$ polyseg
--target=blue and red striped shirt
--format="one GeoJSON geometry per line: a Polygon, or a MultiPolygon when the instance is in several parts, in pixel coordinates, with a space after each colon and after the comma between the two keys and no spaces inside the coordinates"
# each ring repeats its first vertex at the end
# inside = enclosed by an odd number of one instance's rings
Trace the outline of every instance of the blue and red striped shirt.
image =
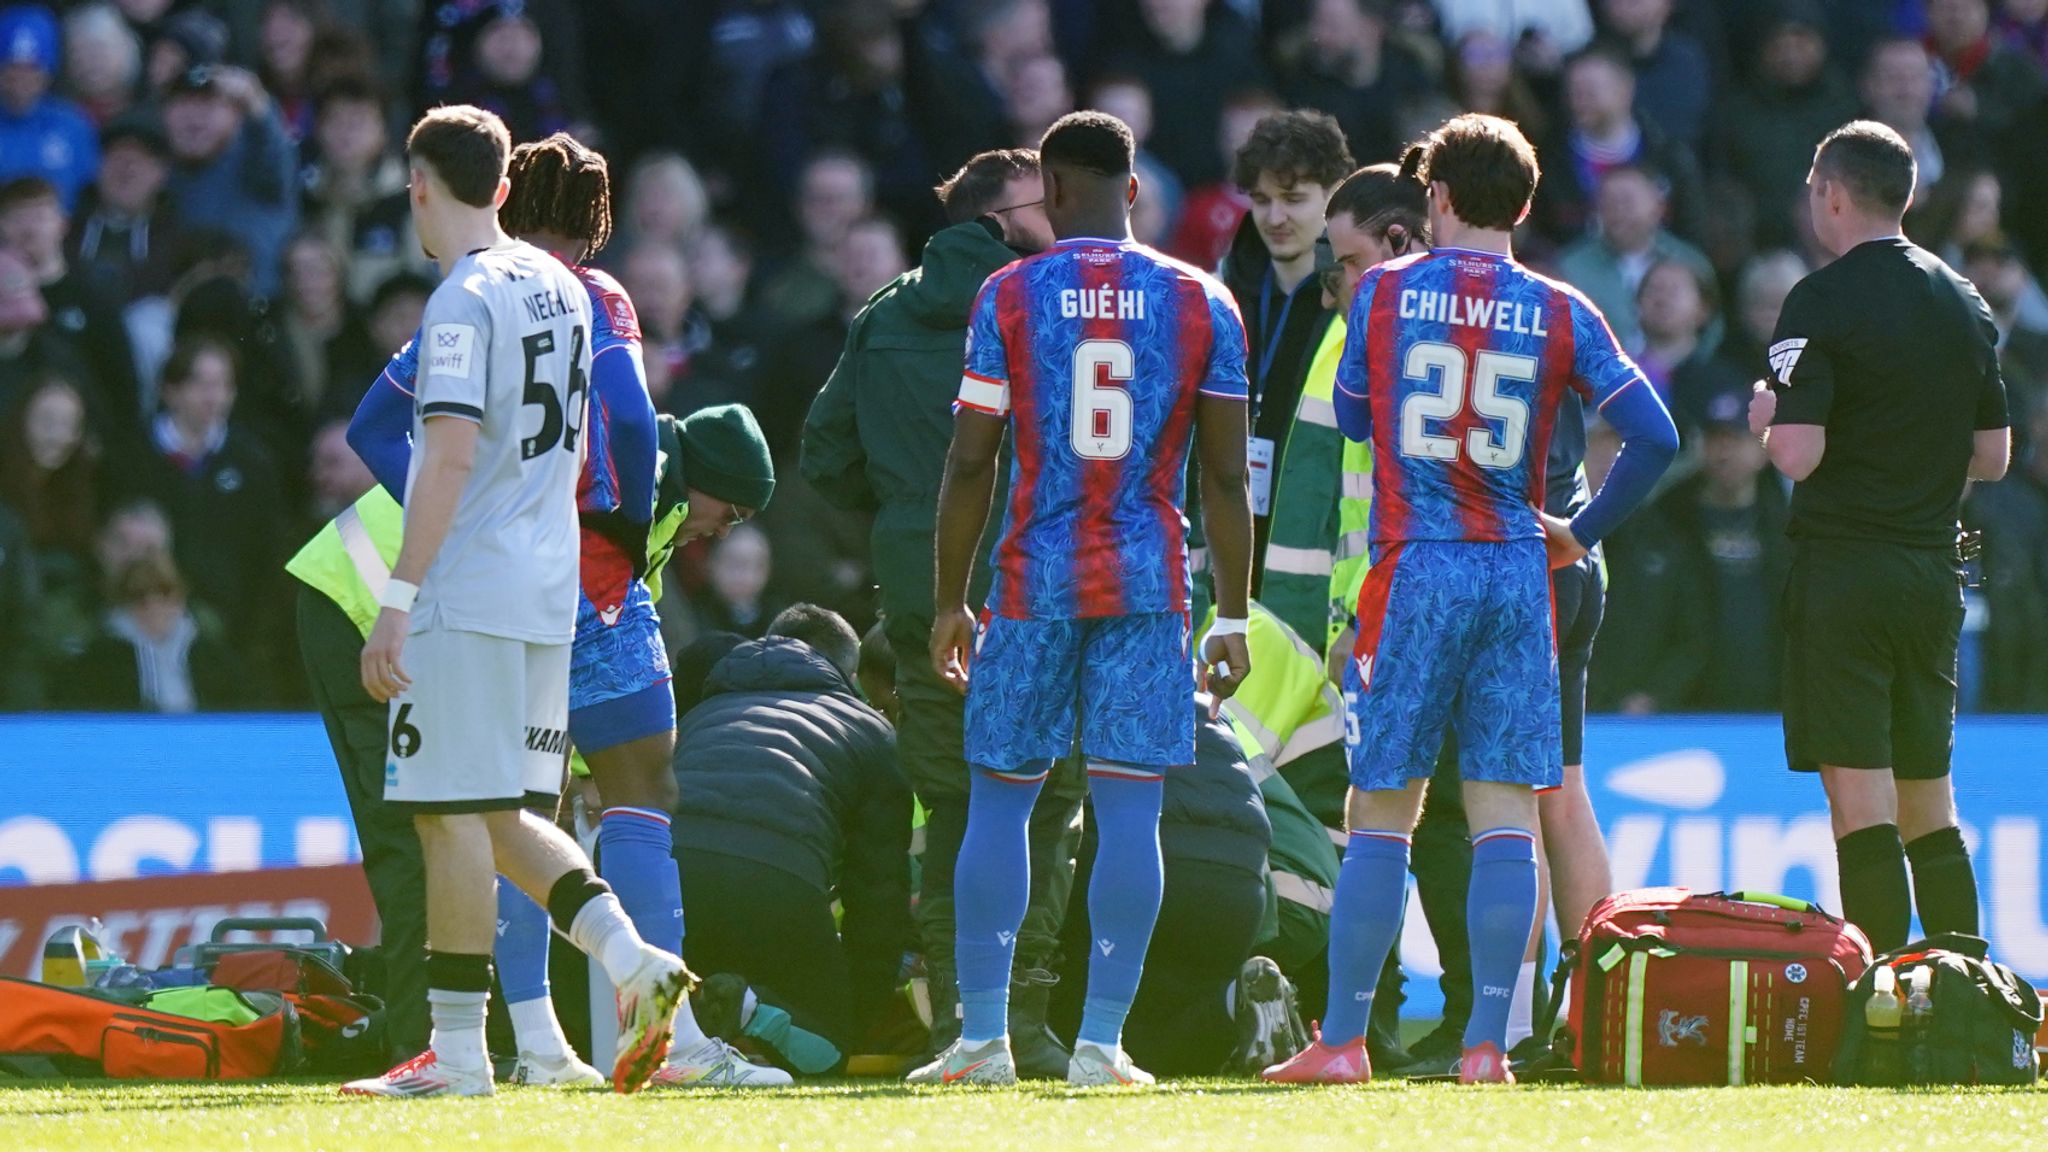
{"type": "Polygon", "coordinates": [[[1600,408],[1633,389],[1654,395],[1643,373],[1619,346],[1603,317],[1576,289],[1533,272],[1505,255],[1441,248],[1375,266],[1359,284],[1336,380],[1338,423],[1348,437],[1373,443],[1374,469],[1371,539],[1375,545],[1411,540],[1492,542],[1541,537],[1547,454],[1561,404],[1570,388],[1600,408]]]}
{"type": "Polygon", "coordinates": [[[1067,619],[1187,610],[1190,599],[1184,508],[1186,473],[1198,393],[1239,400],[1247,396],[1244,328],[1228,291],[1211,276],[1134,242],[1074,237],[997,272],[984,284],[970,319],[960,406],[1009,419],[1013,452],[1011,481],[988,608],[1010,618],[1067,619]]]}

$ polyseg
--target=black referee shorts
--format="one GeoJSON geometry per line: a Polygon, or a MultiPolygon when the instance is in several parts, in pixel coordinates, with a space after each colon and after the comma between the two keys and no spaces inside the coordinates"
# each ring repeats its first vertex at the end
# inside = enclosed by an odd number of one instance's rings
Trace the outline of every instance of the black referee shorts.
{"type": "Polygon", "coordinates": [[[1864,541],[1797,539],[1782,607],[1787,635],[1783,700],[1787,760],[1793,771],[1817,771],[1822,766],[1892,770],[1901,780],[1938,779],[1950,773],[1956,703],[1958,646],[1963,616],[1961,561],[1952,551],[1864,541]]]}
{"type": "Polygon", "coordinates": [[[1570,566],[1552,571],[1553,606],[1559,669],[1563,765],[1582,765],[1585,726],[1587,675],[1596,636],[1604,615],[1604,576],[1598,560],[1589,556],[1570,566]]]}

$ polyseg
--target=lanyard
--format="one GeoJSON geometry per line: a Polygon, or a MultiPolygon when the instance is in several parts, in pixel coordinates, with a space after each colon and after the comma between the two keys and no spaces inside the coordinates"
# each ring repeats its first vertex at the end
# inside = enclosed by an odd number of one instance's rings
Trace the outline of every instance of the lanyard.
{"type": "Polygon", "coordinates": [[[1254,392],[1251,398],[1251,409],[1248,414],[1255,423],[1266,384],[1281,342],[1280,336],[1286,327],[1293,303],[1302,286],[1298,284],[1295,292],[1286,294],[1276,327],[1270,323],[1270,297],[1274,282],[1270,262],[1262,280],[1260,291],[1260,333],[1264,345],[1260,354],[1254,392]]]}

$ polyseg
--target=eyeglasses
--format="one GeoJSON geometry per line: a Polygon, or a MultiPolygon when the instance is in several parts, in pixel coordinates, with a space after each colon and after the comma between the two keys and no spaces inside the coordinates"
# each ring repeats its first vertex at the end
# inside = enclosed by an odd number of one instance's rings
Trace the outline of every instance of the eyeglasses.
{"type": "Polygon", "coordinates": [[[1036,207],[1044,204],[1044,198],[1037,200],[1001,208],[992,209],[990,214],[999,216],[1027,208],[1036,207]]]}

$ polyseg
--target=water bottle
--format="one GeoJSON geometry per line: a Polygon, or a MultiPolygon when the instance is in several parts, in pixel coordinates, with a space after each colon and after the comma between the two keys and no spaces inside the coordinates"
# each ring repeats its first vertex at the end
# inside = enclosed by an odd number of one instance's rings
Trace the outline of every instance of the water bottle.
{"type": "Polygon", "coordinates": [[[1870,1048],[1866,1068],[1866,1081],[1878,1085],[1893,1085],[1901,1082],[1900,1029],[1904,1008],[1900,999],[1896,973],[1888,966],[1881,966],[1874,972],[1872,994],[1863,1006],[1870,1048]]]}
{"type": "Polygon", "coordinates": [[[1928,1083],[1929,1031],[1932,1027],[1934,1008],[1931,997],[1931,988],[1934,972],[1931,965],[1924,964],[1909,973],[1907,980],[1908,990],[1905,1003],[1905,1027],[1910,1043],[1907,1053],[1908,1072],[1912,1083],[1928,1083]]]}

